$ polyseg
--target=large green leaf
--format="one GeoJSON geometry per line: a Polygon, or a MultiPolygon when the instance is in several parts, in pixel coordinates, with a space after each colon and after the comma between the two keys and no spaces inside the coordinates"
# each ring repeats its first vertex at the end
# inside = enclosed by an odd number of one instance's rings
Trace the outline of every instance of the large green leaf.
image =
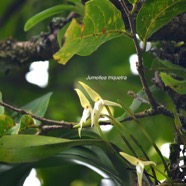
{"type": "Polygon", "coordinates": [[[155,71],[159,71],[171,73],[175,74],[177,76],[182,77],[186,79],[186,69],[183,67],[172,63],[168,61],[162,60],[158,58],[156,58],[153,60],[152,67],[149,69],[155,71]]]}
{"type": "Polygon", "coordinates": [[[184,95],[186,95],[186,80],[179,80],[175,79],[169,75],[165,73],[161,72],[160,75],[160,76],[162,80],[166,87],[167,86],[168,86],[179,94],[184,95]]]}
{"type": "Polygon", "coordinates": [[[66,64],[69,59],[76,54],[83,56],[89,55],[99,47],[99,46],[107,41],[122,35],[125,33],[125,30],[121,14],[112,3],[107,0],[91,0],[86,3],[85,8],[85,15],[82,22],[78,23],[75,19],[72,21],[65,34],[65,42],[61,49],[54,55],[54,59],[58,61],[62,64],[66,64]]]}
{"type": "Polygon", "coordinates": [[[74,146],[85,145],[96,145],[104,147],[104,142],[100,140],[95,139],[91,140],[88,139],[84,140],[71,140],[52,137],[41,136],[33,135],[10,135],[8,136],[3,136],[0,140],[0,161],[5,162],[12,162],[10,163],[19,162],[30,162],[39,160],[50,156],[65,150],[69,148],[74,146]]]}
{"type": "MultiPolygon", "coordinates": [[[[60,158],[60,156],[64,159],[66,159],[66,161],[77,162],[77,164],[83,165],[91,169],[96,172],[102,176],[106,178],[110,178],[115,181],[118,185],[119,184],[125,185],[121,180],[118,175],[118,173],[114,167],[112,165],[110,160],[107,156],[107,154],[99,148],[95,147],[90,148],[92,149],[84,148],[73,148],[66,151],[59,155],[60,158]]],[[[124,176],[122,176],[126,178],[126,182],[128,176],[127,171],[126,171],[124,176]]]]}
{"type": "Polygon", "coordinates": [[[72,11],[78,12],[78,8],[72,5],[59,5],[55,6],[43,11],[32,17],[27,21],[24,27],[24,30],[27,31],[40,22],[47,18],[56,14],[69,12],[72,11]]]}
{"type": "MultiPolygon", "coordinates": [[[[71,180],[72,179],[76,178],[81,179],[82,176],[77,171],[74,176],[75,169],[72,166],[74,163],[78,169],[79,165],[81,165],[88,168],[92,170],[101,176],[98,181],[97,183],[99,182],[101,177],[105,178],[109,178],[113,182],[115,182],[115,185],[127,185],[120,179],[116,170],[114,167],[110,166],[111,162],[110,160],[102,149],[95,147],[76,147],[67,150],[59,154],[35,163],[40,178],[46,178],[45,182],[47,182],[46,185],[52,185],[48,182],[54,183],[54,182],[51,177],[53,173],[58,175],[58,173],[60,167],[61,174],[69,172],[69,169],[71,169],[70,173],[67,175],[69,176],[64,178],[62,177],[58,178],[58,182],[63,182],[63,186],[64,185],[70,185],[70,182],[69,184],[65,183],[71,176],[71,180]],[[64,167],[64,173],[62,167],[64,167]],[[51,181],[48,180],[51,179],[51,181]],[[53,169],[56,168],[58,169],[53,169]]],[[[81,174],[87,175],[89,175],[89,178],[89,179],[84,182],[89,181],[88,183],[85,183],[85,185],[92,185],[91,183],[95,178],[92,174],[90,175],[91,172],[88,171],[82,167],[80,168],[81,174]]],[[[125,177],[125,182],[127,182],[128,173],[130,172],[126,171],[124,175],[123,173],[123,177],[125,177]]],[[[56,185],[60,185],[61,183],[59,184],[53,184],[56,185]]],[[[96,185],[98,184],[92,184],[96,185]]]]}
{"type": "Polygon", "coordinates": [[[148,0],[144,3],[146,4],[143,6],[138,14],[137,19],[137,33],[142,40],[146,40],[154,33],[159,29],[169,22],[170,20],[179,14],[180,14],[186,11],[186,4],[185,0],[148,0]]]}

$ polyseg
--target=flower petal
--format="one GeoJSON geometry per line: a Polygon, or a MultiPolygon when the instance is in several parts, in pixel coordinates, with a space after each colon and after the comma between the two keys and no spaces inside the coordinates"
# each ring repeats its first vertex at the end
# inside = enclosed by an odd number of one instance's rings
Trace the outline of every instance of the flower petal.
{"type": "Polygon", "coordinates": [[[75,90],[77,93],[79,97],[80,101],[82,107],[85,108],[90,107],[90,103],[83,93],[78,89],[75,89],[75,90]]]}
{"type": "Polygon", "coordinates": [[[123,152],[120,152],[121,157],[122,156],[128,161],[132,164],[136,166],[138,165],[139,159],[128,154],[123,152]]]}
{"type": "Polygon", "coordinates": [[[80,123],[80,124],[84,122],[86,122],[87,118],[90,116],[91,110],[90,108],[85,108],[83,111],[82,117],[80,123]]]}
{"type": "Polygon", "coordinates": [[[119,104],[118,103],[106,100],[102,100],[103,104],[109,106],[114,106],[121,107],[121,108],[123,107],[119,104]]]}
{"type": "Polygon", "coordinates": [[[85,123],[86,122],[88,117],[90,116],[91,112],[91,108],[87,107],[89,108],[85,108],[83,111],[82,117],[79,124],[80,124],[80,128],[78,128],[78,132],[80,138],[81,136],[81,131],[83,127],[83,123],[85,123]]]}
{"type": "Polygon", "coordinates": [[[141,161],[144,165],[145,166],[152,165],[156,166],[156,163],[152,161],[141,161]]]}
{"type": "Polygon", "coordinates": [[[99,101],[96,101],[94,105],[94,109],[97,110],[102,111],[104,105],[103,104],[102,100],[97,100],[99,101]]]}
{"type": "Polygon", "coordinates": [[[97,123],[98,123],[99,118],[101,114],[102,110],[104,106],[100,100],[96,102],[95,102],[93,111],[91,117],[91,126],[92,126],[97,123]]]}
{"type": "Polygon", "coordinates": [[[95,102],[100,99],[101,99],[101,96],[87,85],[84,83],[79,81],[79,82],[83,87],[89,95],[91,99],[95,102]]]}
{"type": "Polygon", "coordinates": [[[138,185],[141,186],[142,186],[142,180],[144,169],[144,165],[140,162],[139,161],[136,167],[137,174],[138,180],[138,185]]]}

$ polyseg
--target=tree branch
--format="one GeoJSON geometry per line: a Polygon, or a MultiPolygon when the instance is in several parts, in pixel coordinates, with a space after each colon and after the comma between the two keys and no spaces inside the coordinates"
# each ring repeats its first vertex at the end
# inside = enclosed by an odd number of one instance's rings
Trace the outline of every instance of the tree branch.
{"type": "Polygon", "coordinates": [[[59,121],[47,119],[39,116],[37,116],[33,114],[22,109],[17,108],[8,104],[4,102],[0,102],[0,105],[12,110],[17,112],[23,115],[25,114],[29,115],[35,119],[40,121],[42,122],[42,126],[45,125],[55,125],[55,126],[57,125],[61,127],[62,128],[74,128],[72,127],[78,123],[73,122],[59,121]]]}
{"type": "Polygon", "coordinates": [[[42,61],[51,59],[53,55],[59,48],[59,46],[57,42],[57,34],[60,29],[74,17],[78,15],[71,13],[66,19],[62,18],[54,18],[52,22],[50,23],[49,27],[49,31],[46,33],[42,33],[38,36],[32,38],[31,40],[27,41],[17,41],[13,39],[3,40],[5,41],[0,41],[0,65],[4,71],[12,68],[17,68],[23,65],[27,65],[34,61],[42,61]]]}
{"type": "Polygon", "coordinates": [[[18,66],[29,64],[34,61],[38,61],[47,60],[51,59],[53,54],[58,50],[58,46],[56,38],[57,31],[64,25],[63,21],[61,19],[61,22],[58,27],[50,29],[48,33],[42,34],[28,41],[17,41],[13,39],[10,39],[3,41],[0,42],[0,61],[7,67],[5,68],[9,68],[20,67],[18,66]]]}

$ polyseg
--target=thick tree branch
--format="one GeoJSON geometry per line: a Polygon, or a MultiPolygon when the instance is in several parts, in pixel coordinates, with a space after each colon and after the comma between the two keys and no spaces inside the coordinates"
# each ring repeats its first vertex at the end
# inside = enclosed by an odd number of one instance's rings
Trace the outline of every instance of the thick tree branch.
{"type": "Polygon", "coordinates": [[[18,67],[22,65],[26,65],[29,64],[34,61],[38,61],[47,60],[51,59],[53,54],[57,51],[59,47],[58,46],[56,37],[57,33],[62,26],[66,23],[66,20],[62,19],[57,19],[55,23],[53,21],[51,24],[49,28],[49,32],[47,33],[42,34],[28,41],[17,41],[13,39],[9,39],[4,41],[0,41],[0,61],[1,65],[5,66],[7,69],[10,68],[18,67]]]}

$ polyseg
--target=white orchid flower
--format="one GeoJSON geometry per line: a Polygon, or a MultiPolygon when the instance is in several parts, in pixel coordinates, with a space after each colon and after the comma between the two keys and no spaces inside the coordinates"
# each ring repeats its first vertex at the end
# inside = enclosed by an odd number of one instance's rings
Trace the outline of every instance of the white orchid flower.
{"type": "Polygon", "coordinates": [[[123,157],[133,165],[136,166],[136,170],[138,179],[138,185],[141,186],[142,186],[142,180],[144,169],[144,167],[148,165],[152,165],[156,166],[156,164],[152,161],[144,161],[132,156],[128,155],[127,153],[121,152],[120,151],[120,155],[123,157]]]}
{"type": "MultiPolygon", "coordinates": [[[[113,102],[107,100],[100,99],[96,101],[94,105],[93,111],[91,117],[91,126],[92,126],[96,123],[97,123],[100,117],[103,112],[104,107],[115,106],[121,107],[120,105],[114,102],[113,102]]],[[[110,113],[108,112],[107,112],[108,114],[110,113]]]]}
{"type": "Polygon", "coordinates": [[[91,114],[91,126],[95,125],[94,124],[98,123],[98,121],[102,112],[104,107],[112,106],[116,106],[121,107],[121,105],[117,103],[102,99],[100,95],[92,89],[89,86],[82,82],[79,82],[89,95],[91,99],[95,102],[93,110],[91,114]]]}
{"type": "Polygon", "coordinates": [[[90,103],[83,93],[78,89],[75,89],[75,90],[77,93],[79,97],[81,105],[84,109],[82,115],[80,122],[80,129],[79,134],[81,137],[81,130],[83,126],[83,123],[85,123],[91,114],[92,112],[92,107],[90,103]]]}

